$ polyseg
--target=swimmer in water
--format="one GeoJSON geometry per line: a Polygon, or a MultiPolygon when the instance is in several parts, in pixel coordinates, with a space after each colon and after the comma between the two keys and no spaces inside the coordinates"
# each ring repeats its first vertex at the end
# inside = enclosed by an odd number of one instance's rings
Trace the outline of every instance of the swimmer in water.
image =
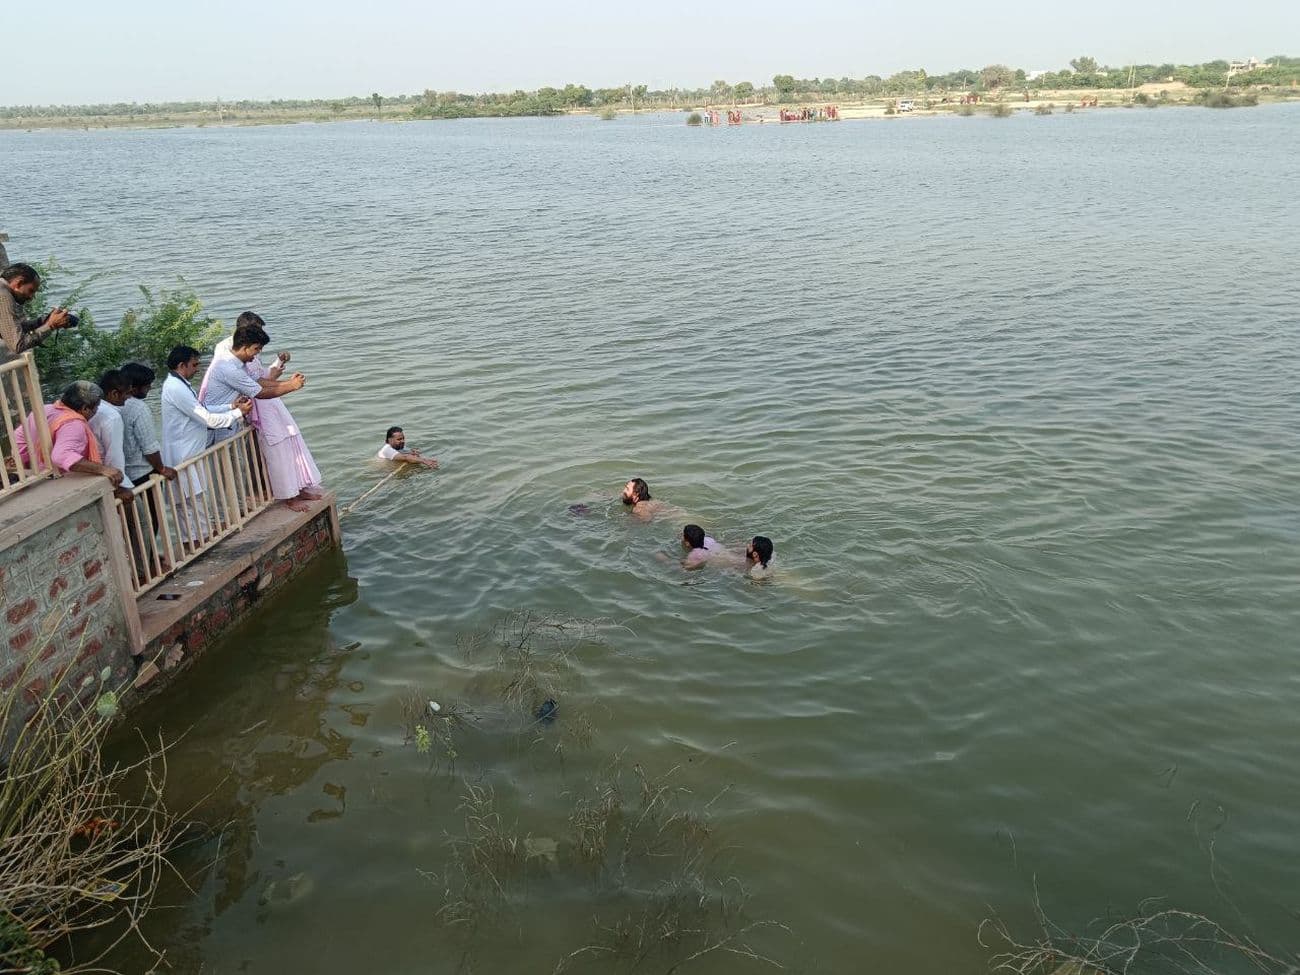
{"type": "Polygon", "coordinates": [[[774,549],[772,541],[767,536],[755,535],[746,547],[746,554],[747,574],[752,578],[764,578],[770,575],[772,571],[771,565],[774,549]]]}
{"type": "Polygon", "coordinates": [[[623,504],[630,507],[633,515],[640,519],[648,521],[665,508],[663,502],[652,499],[647,482],[641,478],[633,478],[626,483],[622,493],[622,500],[623,504]]]}
{"type": "Polygon", "coordinates": [[[683,561],[683,566],[688,569],[700,568],[711,558],[722,551],[721,545],[710,536],[706,535],[702,527],[694,524],[689,524],[684,527],[682,535],[682,546],[688,552],[683,561]]]}
{"type": "Polygon", "coordinates": [[[407,448],[404,432],[400,426],[392,426],[387,430],[384,444],[379,450],[376,456],[380,461],[391,461],[400,463],[421,465],[431,469],[435,469],[439,466],[436,459],[423,457],[418,450],[407,448]]]}

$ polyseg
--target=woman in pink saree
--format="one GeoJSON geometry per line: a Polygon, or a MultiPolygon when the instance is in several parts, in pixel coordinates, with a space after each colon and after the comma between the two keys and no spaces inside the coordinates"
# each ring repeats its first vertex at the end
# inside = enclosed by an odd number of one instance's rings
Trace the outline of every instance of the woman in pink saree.
{"type": "MultiPolygon", "coordinates": [[[[295,511],[302,511],[308,507],[308,502],[321,497],[321,475],[291,413],[277,393],[275,398],[254,397],[254,407],[247,420],[256,429],[273,496],[295,511]]],[[[210,383],[218,385],[229,382],[229,370],[240,367],[252,380],[277,382],[290,355],[284,351],[269,369],[256,356],[247,361],[237,358],[233,350],[233,337],[228,337],[218,344],[200,389],[199,398],[203,402],[210,383]]],[[[236,330],[248,324],[264,330],[265,322],[253,312],[244,312],[237,319],[236,330]]]]}

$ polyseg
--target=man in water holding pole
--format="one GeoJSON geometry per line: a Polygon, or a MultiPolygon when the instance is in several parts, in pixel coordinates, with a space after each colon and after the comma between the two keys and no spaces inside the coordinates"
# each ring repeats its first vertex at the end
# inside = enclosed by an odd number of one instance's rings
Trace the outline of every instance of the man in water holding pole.
{"type": "Polygon", "coordinates": [[[401,464],[415,464],[422,465],[430,469],[437,469],[438,465],[436,458],[427,458],[421,455],[419,451],[412,448],[407,448],[404,432],[400,426],[392,426],[386,432],[384,445],[379,449],[376,456],[378,460],[395,462],[401,464]]]}

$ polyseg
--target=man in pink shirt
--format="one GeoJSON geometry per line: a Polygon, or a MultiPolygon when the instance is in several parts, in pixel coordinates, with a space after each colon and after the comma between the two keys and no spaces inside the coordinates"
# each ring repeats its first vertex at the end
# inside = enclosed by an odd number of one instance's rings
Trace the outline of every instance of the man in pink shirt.
{"type": "MultiPolygon", "coordinates": [[[[105,476],[115,489],[123,478],[122,471],[102,463],[101,452],[88,423],[97,410],[102,397],[99,387],[87,381],[77,381],[67,387],[56,402],[43,406],[53,443],[50,459],[57,470],[105,476]]],[[[29,415],[13,436],[19,459],[23,464],[30,464],[29,441],[37,439],[34,416],[29,415]]],[[[49,465],[39,456],[37,466],[42,469],[49,465]]]]}

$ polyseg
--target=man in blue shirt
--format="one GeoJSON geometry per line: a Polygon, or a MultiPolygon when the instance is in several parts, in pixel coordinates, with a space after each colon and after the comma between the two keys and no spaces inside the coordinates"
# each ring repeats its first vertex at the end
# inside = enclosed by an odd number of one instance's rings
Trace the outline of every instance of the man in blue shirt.
{"type": "MultiPolygon", "coordinates": [[[[245,367],[260,355],[264,346],[270,342],[269,337],[261,327],[254,325],[240,325],[235,331],[231,341],[230,356],[216,355],[205,378],[202,399],[203,404],[221,404],[233,402],[241,395],[256,400],[273,399],[302,388],[306,378],[299,372],[287,379],[254,378],[245,367]]],[[[235,429],[217,430],[215,440],[227,439],[237,433],[235,429]]]]}

